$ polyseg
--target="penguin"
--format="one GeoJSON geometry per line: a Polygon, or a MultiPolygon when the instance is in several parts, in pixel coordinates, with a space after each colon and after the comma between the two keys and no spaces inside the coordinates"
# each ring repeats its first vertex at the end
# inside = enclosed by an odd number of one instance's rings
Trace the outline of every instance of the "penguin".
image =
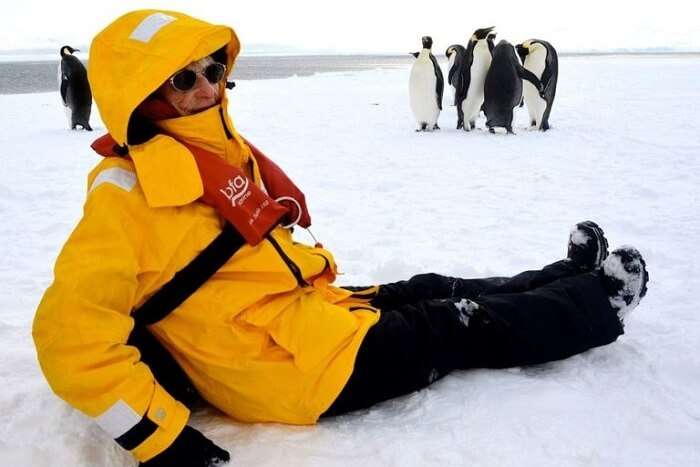
{"type": "Polygon", "coordinates": [[[493,43],[497,33],[493,32],[494,26],[475,30],[470,39],[466,51],[465,63],[462,69],[462,74],[459,88],[456,93],[456,98],[458,114],[458,123],[457,127],[469,131],[475,128],[475,121],[479,114],[484,100],[483,88],[485,78],[491,62],[491,54],[494,47],[493,43]]]}
{"type": "Polygon", "coordinates": [[[92,96],[87,77],[87,72],[85,67],[78,58],[72,54],[80,50],[66,45],[60,48],[61,61],[58,68],[58,79],[61,98],[66,109],[66,113],[69,120],[70,128],[75,130],[78,125],[88,131],[92,131],[89,121],[92,103],[92,96]]]}
{"type": "Polygon", "coordinates": [[[531,81],[538,93],[543,93],[543,88],[539,78],[520,64],[514,47],[507,41],[501,40],[493,51],[491,65],[485,79],[484,90],[484,108],[487,119],[486,125],[493,134],[495,127],[504,127],[508,133],[512,133],[513,109],[520,104],[522,98],[523,80],[531,81]]]}
{"type": "Polygon", "coordinates": [[[536,39],[530,39],[516,46],[518,54],[522,60],[524,68],[530,71],[539,78],[544,88],[543,98],[541,97],[535,88],[529,83],[524,83],[523,98],[529,112],[530,126],[546,132],[549,128],[549,118],[556,91],[558,76],[558,56],[556,50],[549,42],[536,39]]]}
{"type": "Polygon", "coordinates": [[[429,36],[423,36],[422,41],[423,49],[418,53],[413,53],[416,59],[411,69],[409,83],[410,105],[418,126],[417,131],[430,131],[439,129],[437,122],[442,106],[444,82],[443,74],[437,61],[431,52],[433,39],[429,36]]]}
{"type": "Polygon", "coordinates": [[[456,98],[456,91],[460,86],[460,82],[462,78],[462,68],[465,64],[466,54],[466,48],[459,44],[453,44],[447,48],[445,54],[448,59],[448,80],[452,93],[452,104],[453,106],[457,105],[456,98]]]}

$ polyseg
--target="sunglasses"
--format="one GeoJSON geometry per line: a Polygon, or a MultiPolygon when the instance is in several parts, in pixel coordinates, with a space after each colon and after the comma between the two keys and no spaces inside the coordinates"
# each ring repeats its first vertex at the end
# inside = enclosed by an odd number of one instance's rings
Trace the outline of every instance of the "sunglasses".
{"type": "Polygon", "coordinates": [[[178,72],[171,77],[169,81],[173,88],[179,91],[189,91],[195,86],[198,74],[204,75],[211,85],[219,82],[224,78],[226,70],[226,66],[220,63],[212,63],[204,68],[203,70],[196,72],[191,70],[185,69],[178,72]]]}

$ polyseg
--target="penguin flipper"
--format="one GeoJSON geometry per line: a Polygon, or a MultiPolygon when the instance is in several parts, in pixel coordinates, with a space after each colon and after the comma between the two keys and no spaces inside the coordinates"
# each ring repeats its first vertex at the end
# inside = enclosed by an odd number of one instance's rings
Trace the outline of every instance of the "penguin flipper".
{"type": "Polygon", "coordinates": [[[59,74],[60,72],[60,92],[61,96],[64,106],[67,106],[67,99],[68,83],[69,75],[70,71],[66,65],[64,60],[61,60],[59,74]]]}
{"type": "Polygon", "coordinates": [[[65,77],[65,75],[62,75],[62,77],[60,87],[60,93],[64,106],[67,106],[67,99],[68,81],[65,77]]]}
{"type": "Polygon", "coordinates": [[[522,79],[526,80],[532,83],[539,92],[541,94],[543,94],[544,90],[542,83],[538,77],[533,73],[521,66],[518,66],[518,76],[522,79]]]}
{"type": "Polygon", "coordinates": [[[436,95],[439,109],[442,110],[442,101],[444,89],[444,80],[442,72],[440,67],[436,59],[433,54],[430,54],[430,58],[434,68],[436,77],[436,95]]]}

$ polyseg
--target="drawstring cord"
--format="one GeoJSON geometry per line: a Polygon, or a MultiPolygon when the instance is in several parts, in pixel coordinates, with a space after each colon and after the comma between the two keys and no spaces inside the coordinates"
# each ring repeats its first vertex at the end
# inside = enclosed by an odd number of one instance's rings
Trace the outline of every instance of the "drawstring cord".
{"type": "MultiPolygon", "coordinates": [[[[296,218],[291,222],[285,225],[280,226],[285,229],[293,229],[297,225],[300,220],[302,216],[302,208],[299,202],[294,198],[290,196],[282,196],[275,199],[276,202],[283,204],[282,201],[287,201],[292,203],[296,206],[297,214],[296,218]]],[[[322,248],[323,246],[316,238],[310,229],[307,226],[306,228],[302,227],[307,231],[312,238],[314,242],[314,247],[322,248]]]]}

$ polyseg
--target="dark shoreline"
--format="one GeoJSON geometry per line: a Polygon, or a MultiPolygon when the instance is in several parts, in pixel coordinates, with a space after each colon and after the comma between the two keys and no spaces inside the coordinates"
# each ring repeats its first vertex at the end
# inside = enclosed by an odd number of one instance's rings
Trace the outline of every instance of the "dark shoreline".
{"type": "MultiPolygon", "coordinates": [[[[315,55],[293,56],[243,56],[238,58],[232,78],[238,80],[278,79],[296,76],[310,76],[316,73],[366,70],[380,68],[395,68],[409,65],[413,59],[410,55],[405,56],[383,55],[315,55]]],[[[0,62],[0,94],[15,94],[48,92],[57,90],[57,74],[58,60],[54,61],[38,61],[0,62]]]]}
{"type": "MultiPolygon", "coordinates": [[[[386,69],[400,68],[411,64],[413,59],[408,53],[404,55],[301,55],[279,56],[242,56],[238,58],[233,76],[234,80],[280,79],[295,76],[309,76],[317,73],[370,70],[379,68],[386,69]]],[[[0,62],[0,94],[15,94],[49,92],[57,90],[57,70],[58,60],[53,61],[28,61],[0,62]]],[[[593,57],[679,58],[700,58],[700,52],[664,52],[627,53],[621,52],[585,53],[561,53],[560,57],[578,58],[593,57]]],[[[444,65],[445,59],[440,52],[437,57],[444,65]]]]}

